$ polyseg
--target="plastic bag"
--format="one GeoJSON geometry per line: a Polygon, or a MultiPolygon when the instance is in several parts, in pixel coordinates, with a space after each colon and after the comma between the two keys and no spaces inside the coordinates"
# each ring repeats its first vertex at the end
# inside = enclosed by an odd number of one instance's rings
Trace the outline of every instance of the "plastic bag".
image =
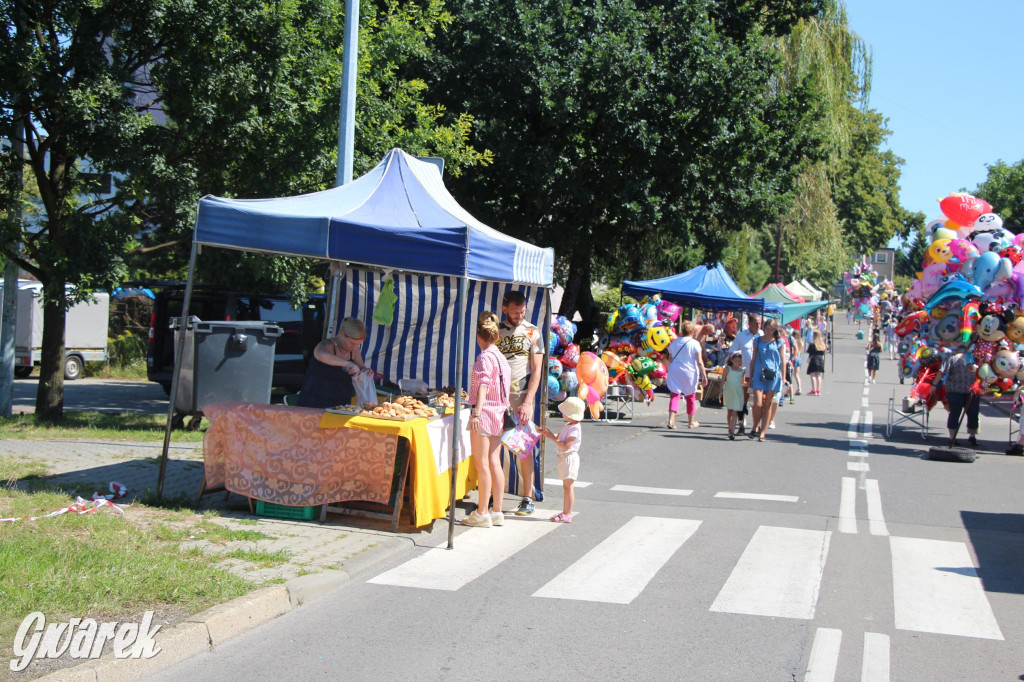
{"type": "Polygon", "coordinates": [[[509,451],[522,459],[526,459],[541,439],[541,435],[537,427],[531,420],[523,424],[521,424],[512,430],[506,431],[502,437],[501,441],[509,451]]]}
{"type": "Polygon", "coordinates": [[[374,383],[372,373],[368,372],[361,372],[352,378],[357,398],[358,404],[374,404],[378,403],[376,387],[374,383]]]}

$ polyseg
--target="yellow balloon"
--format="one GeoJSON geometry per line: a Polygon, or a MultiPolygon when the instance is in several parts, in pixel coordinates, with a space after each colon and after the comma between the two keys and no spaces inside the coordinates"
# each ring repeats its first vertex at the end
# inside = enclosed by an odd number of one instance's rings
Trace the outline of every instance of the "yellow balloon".
{"type": "Polygon", "coordinates": [[[942,263],[948,262],[953,255],[950,248],[951,238],[935,240],[929,247],[927,253],[928,258],[931,262],[942,263]]]}

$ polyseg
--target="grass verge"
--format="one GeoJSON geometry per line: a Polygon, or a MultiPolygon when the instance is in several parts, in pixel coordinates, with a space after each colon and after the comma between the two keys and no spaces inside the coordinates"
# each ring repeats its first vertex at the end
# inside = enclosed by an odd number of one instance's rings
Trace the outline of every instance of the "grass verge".
{"type": "MultiPolygon", "coordinates": [[[[250,531],[218,530],[200,516],[136,505],[128,507],[124,518],[104,512],[79,516],[68,514],[32,522],[22,521],[0,524],[0,572],[5,587],[0,590],[0,641],[11,642],[22,619],[31,611],[42,611],[50,622],[61,622],[73,617],[90,617],[99,620],[137,620],[146,609],[162,609],[187,615],[246,593],[256,585],[216,565],[205,552],[180,548],[181,532],[168,532],[162,521],[197,526],[196,533],[221,540],[237,539],[236,532],[249,537],[250,531]]],[[[0,518],[40,515],[66,506],[71,498],[54,491],[28,493],[5,487],[0,488],[0,518]]]]}
{"type": "MultiPolygon", "coordinates": [[[[130,413],[113,414],[90,411],[65,412],[61,419],[56,421],[39,420],[33,414],[17,415],[9,417],[0,417],[0,439],[18,439],[22,440],[45,439],[69,439],[73,438],[97,440],[120,441],[157,442],[164,439],[167,416],[130,413]]],[[[172,442],[181,443],[201,442],[203,432],[174,429],[171,435],[172,442]]],[[[205,429],[209,422],[204,418],[199,429],[205,429]]]]}

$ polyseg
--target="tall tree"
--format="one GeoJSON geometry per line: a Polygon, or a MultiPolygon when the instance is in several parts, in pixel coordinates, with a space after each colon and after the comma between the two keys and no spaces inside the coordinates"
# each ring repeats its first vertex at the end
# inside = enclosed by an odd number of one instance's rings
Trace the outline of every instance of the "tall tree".
{"type": "Polygon", "coordinates": [[[984,199],[992,205],[993,209],[1003,220],[1006,228],[1018,233],[1024,230],[1024,160],[1009,164],[1001,160],[987,167],[987,179],[979,184],[972,194],[978,197],[984,199]]]}
{"type": "Polygon", "coordinates": [[[641,0],[456,0],[449,5],[456,20],[440,38],[432,62],[438,89],[432,89],[450,106],[463,108],[477,120],[472,140],[495,153],[493,166],[464,176],[460,195],[487,221],[521,238],[556,247],[566,288],[560,313],[588,312],[592,276],[644,278],[719,257],[731,234],[747,223],[758,224],[778,214],[792,189],[794,164],[805,151],[812,102],[804,89],[779,94],[769,87],[777,62],[771,47],[775,34],[818,9],[818,3],[734,2],[703,0],[685,3],[641,0]]]}
{"type": "MultiPolygon", "coordinates": [[[[4,219],[2,239],[7,254],[44,284],[44,334],[36,414],[47,419],[63,413],[64,311],[91,288],[118,283],[126,271],[125,249],[133,247],[136,272],[181,273],[197,198],[206,193],[245,197],[282,195],[325,188],[334,183],[343,18],[341,0],[265,3],[260,0],[47,0],[0,0],[0,12],[7,30],[0,34],[0,135],[11,138],[16,120],[24,123],[27,159],[14,158],[9,145],[2,150],[4,178],[1,212],[21,201],[21,190],[9,181],[18,167],[27,166],[38,187],[43,217],[23,231],[14,220],[4,219]],[[95,173],[115,177],[114,194],[94,193],[95,173]]],[[[432,33],[450,20],[437,0],[403,6],[396,0],[381,0],[364,6],[360,68],[361,135],[356,158],[361,170],[397,143],[413,153],[442,153],[455,174],[464,166],[489,160],[467,144],[471,120],[428,103],[422,82],[398,73],[404,61],[425,54],[432,33]]],[[[266,288],[305,287],[311,273],[309,263],[210,252],[201,262],[212,281],[266,288]]]]}
{"type": "Polygon", "coordinates": [[[886,126],[886,119],[875,110],[862,111],[851,106],[847,111],[853,123],[853,137],[849,153],[842,160],[834,185],[834,199],[847,240],[856,253],[867,254],[886,245],[894,235],[907,239],[917,223],[914,215],[904,209],[899,200],[899,179],[903,160],[891,150],[882,148],[891,132],[886,126]]]}

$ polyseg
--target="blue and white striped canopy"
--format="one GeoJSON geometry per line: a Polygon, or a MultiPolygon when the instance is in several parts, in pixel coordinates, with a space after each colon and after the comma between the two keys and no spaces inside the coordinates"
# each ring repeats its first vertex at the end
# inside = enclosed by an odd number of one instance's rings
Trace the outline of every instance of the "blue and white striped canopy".
{"type": "Polygon", "coordinates": [[[439,167],[393,148],[374,169],[345,186],[293,197],[245,200],[206,196],[200,200],[195,233],[195,243],[249,251],[326,259],[434,275],[448,275],[480,281],[506,282],[549,287],[553,282],[554,251],[549,248],[541,248],[507,236],[475,219],[455,201],[443,184],[439,167]]]}

